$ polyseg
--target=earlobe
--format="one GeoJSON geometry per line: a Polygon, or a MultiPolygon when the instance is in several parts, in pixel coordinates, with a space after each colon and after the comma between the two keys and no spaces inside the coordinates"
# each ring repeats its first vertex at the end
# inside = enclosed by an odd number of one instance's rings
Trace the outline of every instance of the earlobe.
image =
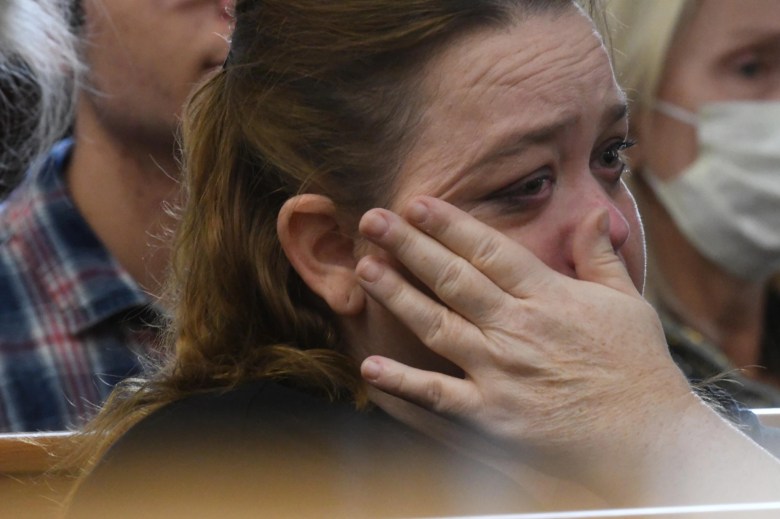
{"type": "Polygon", "coordinates": [[[365,294],[358,282],[355,272],[354,240],[339,218],[334,203],[324,195],[304,194],[289,199],[280,210],[277,220],[277,230],[281,245],[292,266],[311,290],[325,301],[333,311],[340,315],[355,315],[362,311],[365,305],[365,294]]]}

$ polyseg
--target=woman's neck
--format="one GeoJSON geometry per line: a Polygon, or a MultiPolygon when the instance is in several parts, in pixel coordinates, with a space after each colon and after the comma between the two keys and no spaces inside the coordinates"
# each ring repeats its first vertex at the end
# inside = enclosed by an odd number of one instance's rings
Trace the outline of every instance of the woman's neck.
{"type": "Polygon", "coordinates": [[[682,234],[665,211],[657,202],[643,204],[647,225],[646,230],[650,253],[650,265],[648,271],[648,298],[674,315],[684,324],[697,330],[723,351],[736,367],[754,366],[760,362],[764,320],[766,281],[747,281],[733,276],[701,255],[682,234]]]}

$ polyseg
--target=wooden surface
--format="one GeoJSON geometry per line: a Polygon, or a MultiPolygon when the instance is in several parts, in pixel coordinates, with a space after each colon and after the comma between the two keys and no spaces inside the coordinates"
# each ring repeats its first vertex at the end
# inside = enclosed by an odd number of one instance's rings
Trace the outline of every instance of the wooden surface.
{"type": "Polygon", "coordinates": [[[0,434],[0,474],[4,475],[21,474],[42,473],[52,468],[57,459],[55,454],[60,446],[70,438],[71,433],[57,432],[55,433],[8,434],[0,434]]]}
{"type": "Polygon", "coordinates": [[[0,504],[0,517],[7,517],[17,519],[54,519],[61,515],[60,504],[65,497],[72,481],[66,474],[54,471],[59,460],[55,453],[70,438],[70,433],[39,433],[37,434],[0,434],[0,504]]]}

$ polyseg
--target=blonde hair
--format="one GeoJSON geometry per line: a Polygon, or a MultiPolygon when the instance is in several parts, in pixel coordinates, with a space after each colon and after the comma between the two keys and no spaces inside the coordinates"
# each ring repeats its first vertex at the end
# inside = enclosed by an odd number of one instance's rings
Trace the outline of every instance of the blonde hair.
{"type": "MultiPolygon", "coordinates": [[[[669,52],[678,37],[693,17],[699,5],[699,0],[606,0],[605,13],[609,21],[609,34],[613,49],[613,59],[617,80],[626,92],[631,110],[631,133],[638,136],[637,125],[651,120],[666,69],[669,52]]],[[[662,294],[669,294],[665,280],[658,268],[657,252],[652,236],[646,235],[647,271],[644,295],[658,309],[663,308],[665,298],[662,294]]],[[[640,174],[627,176],[628,184],[636,198],[639,208],[642,213],[654,195],[640,174]]],[[[640,165],[632,169],[636,173],[641,173],[640,165]]],[[[641,138],[638,147],[642,147],[641,138]]]]}
{"type": "Polygon", "coordinates": [[[56,139],[63,135],[71,122],[75,101],[76,79],[81,70],[76,48],[75,37],[68,24],[70,0],[6,0],[0,4],[0,76],[2,100],[0,107],[0,125],[2,129],[2,155],[0,159],[0,181],[8,187],[16,182],[15,174],[20,172],[34,159],[50,147],[56,139]]]}
{"type": "Polygon", "coordinates": [[[646,112],[652,110],[664,72],[669,50],[680,29],[691,16],[699,0],[606,0],[604,4],[612,47],[614,65],[618,81],[627,94],[634,112],[646,112]]]}

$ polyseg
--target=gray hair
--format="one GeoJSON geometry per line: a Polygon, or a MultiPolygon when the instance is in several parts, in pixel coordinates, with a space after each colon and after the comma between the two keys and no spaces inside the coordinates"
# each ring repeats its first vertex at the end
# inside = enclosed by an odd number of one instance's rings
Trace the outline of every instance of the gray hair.
{"type": "Polygon", "coordinates": [[[22,171],[35,162],[54,141],[63,135],[71,124],[75,101],[76,79],[81,69],[76,47],[75,37],[69,23],[72,6],[70,0],[0,0],[0,193],[14,184],[22,171]]]}

